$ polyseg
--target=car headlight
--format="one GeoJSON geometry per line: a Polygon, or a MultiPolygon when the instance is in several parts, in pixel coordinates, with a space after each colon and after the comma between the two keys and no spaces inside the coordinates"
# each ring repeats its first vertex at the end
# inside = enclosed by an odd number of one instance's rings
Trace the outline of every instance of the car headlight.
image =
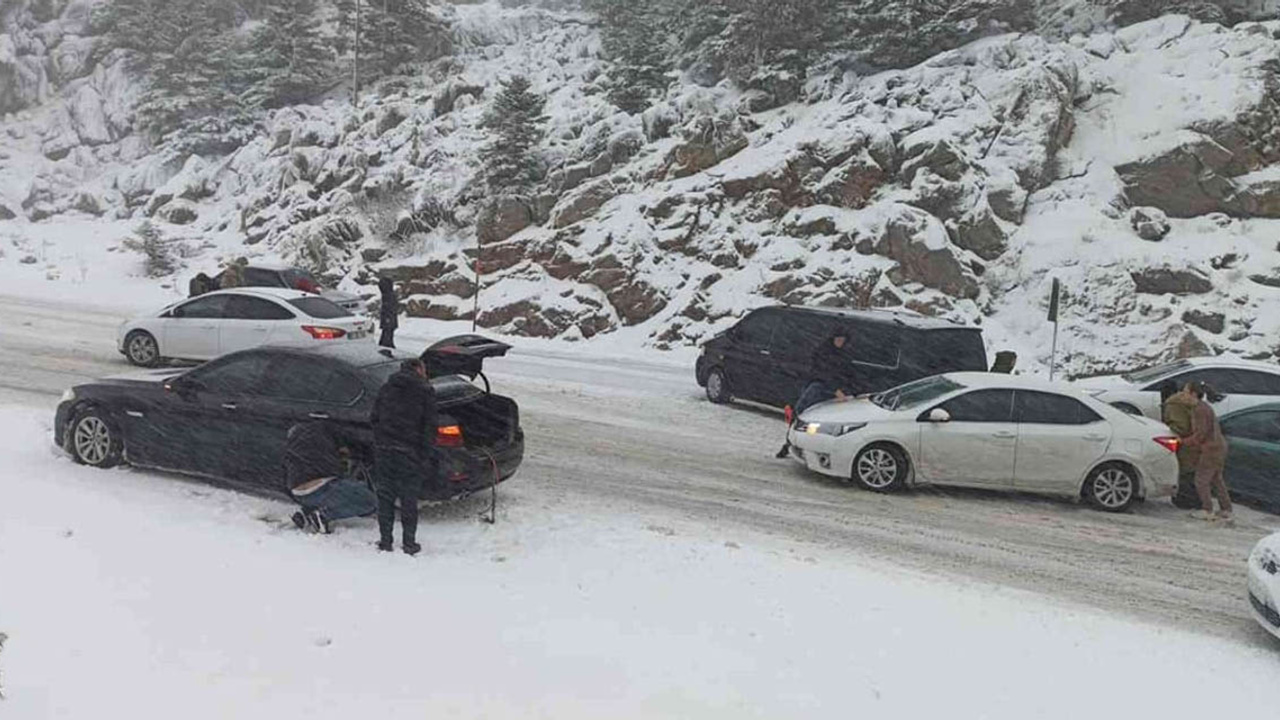
{"type": "Polygon", "coordinates": [[[69,402],[75,399],[76,396],[73,388],[69,388],[65,390],[60,399],[60,402],[69,402]]]}
{"type": "Polygon", "coordinates": [[[839,437],[855,431],[866,426],[866,422],[852,423],[822,423],[812,422],[807,424],[805,431],[809,435],[821,434],[839,437]]]}
{"type": "Polygon", "coordinates": [[[1263,570],[1269,574],[1273,575],[1280,574],[1280,556],[1269,548],[1263,547],[1258,550],[1254,555],[1254,562],[1263,570]]]}

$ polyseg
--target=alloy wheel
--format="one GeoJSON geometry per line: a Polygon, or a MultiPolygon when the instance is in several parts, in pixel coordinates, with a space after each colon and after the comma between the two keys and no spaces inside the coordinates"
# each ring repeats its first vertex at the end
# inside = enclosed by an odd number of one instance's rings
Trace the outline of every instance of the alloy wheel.
{"type": "Polygon", "coordinates": [[[146,365],[154,361],[158,353],[154,338],[144,333],[138,333],[131,337],[129,341],[127,350],[130,358],[136,363],[140,365],[146,365]]]}
{"type": "Polygon", "coordinates": [[[857,471],[859,479],[868,487],[879,490],[891,486],[897,479],[899,470],[898,463],[891,453],[882,448],[872,448],[861,455],[857,462],[857,471]]]}
{"type": "Polygon", "coordinates": [[[718,399],[722,397],[724,380],[722,374],[718,372],[712,372],[707,381],[707,391],[709,398],[718,399]]]}
{"type": "Polygon", "coordinates": [[[1134,485],[1133,480],[1127,472],[1115,467],[1102,470],[1094,480],[1092,491],[1095,500],[1105,508],[1120,508],[1127,504],[1132,498],[1134,491],[1134,485]]]}
{"type": "Polygon", "coordinates": [[[107,459],[110,453],[112,440],[109,428],[103,420],[95,416],[89,416],[82,419],[76,426],[74,434],[74,445],[77,454],[82,461],[89,465],[100,465],[107,459]]]}

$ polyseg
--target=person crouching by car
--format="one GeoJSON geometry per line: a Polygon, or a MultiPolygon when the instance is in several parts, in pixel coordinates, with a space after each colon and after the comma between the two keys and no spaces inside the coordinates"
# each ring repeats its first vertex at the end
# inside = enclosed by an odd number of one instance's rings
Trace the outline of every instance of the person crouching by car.
{"type": "MultiPolygon", "coordinates": [[[[828,340],[820,346],[811,359],[809,380],[795,404],[792,412],[796,418],[807,409],[813,405],[833,399],[844,399],[849,389],[849,358],[845,350],[848,335],[843,332],[836,332],[828,340]]],[[[789,456],[789,441],[785,441],[783,447],[776,455],[780,460],[789,456]]]]}
{"type": "Polygon", "coordinates": [[[393,550],[393,535],[396,504],[399,500],[402,531],[402,549],[406,554],[415,555],[422,549],[415,539],[419,511],[418,504],[426,479],[435,476],[435,456],[431,447],[437,427],[437,417],[435,393],[427,378],[426,366],[420,358],[403,361],[399,371],[390,377],[379,391],[371,416],[376,446],[375,470],[380,538],[378,545],[379,551],[393,550]]]}
{"type": "Polygon", "coordinates": [[[1198,519],[1231,521],[1233,508],[1224,477],[1224,470],[1228,447],[1213,409],[1206,399],[1216,394],[1206,383],[1187,383],[1184,390],[1195,397],[1196,403],[1192,418],[1192,433],[1186,443],[1199,452],[1195,467],[1195,485],[1203,509],[1194,514],[1198,519]],[[1213,510],[1213,496],[1217,497],[1220,509],[1215,516],[1213,510]]]}
{"type": "Polygon", "coordinates": [[[1195,483],[1195,474],[1199,451],[1188,444],[1187,439],[1192,435],[1193,415],[1198,401],[1192,394],[1184,389],[1180,390],[1173,381],[1167,381],[1160,386],[1162,414],[1162,421],[1172,429],[1182,441],[1177,454],[1179,470],[1177,489],[1172,499],[1174,506],[1184,509],[1200,508],[1200,502],[1195,483]]]}
{"type": "Polygon", "coordinates": [[[291,496],[303,509],[291,516],[295,526],[308,531],[328,534],[334,521],[374,514],[376,507],[375,495],[363,482],[344,477],[338,441],[326,423],[317,421],[295,425],[288,430],[284,460],[286,480],[291,496]]]}
{"type": "Polygon", "coordinates": [[[380,318],[381,336],[379,342],[380,347],[394,348],[394,333],[398,326],[398,316],[399,312],[398,301],[394,288],[392,280],[386,277],[381,277],[378,283],[380,294],[380,318]]]}

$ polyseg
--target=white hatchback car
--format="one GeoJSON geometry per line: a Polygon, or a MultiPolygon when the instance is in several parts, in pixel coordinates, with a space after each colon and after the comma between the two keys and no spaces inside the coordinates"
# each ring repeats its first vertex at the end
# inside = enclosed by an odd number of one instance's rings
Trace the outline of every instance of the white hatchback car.
{"type": "Polygon", "coordinates": [[[307,346],[320,342],[372,341],[373,321],[367,317],[353,315],[329,300],[303,291],[269,288],[238,288],[208,293],[170,305],[157,312],[127,321],[118,330],[118,349],[133,364],[152,368],[167,359],[206,360],[236,351],[264,345],[307,346]]]}
{"type": "Polygon", "coordinates": [[[1065,384],[991,373],[955,373],[930,377],[868,397],[826,403],[807,409],[789,430],[792,456],[812,470],[851,481],[873,491],[890,491],[922,483],[1081,496],[1103,511],[1122,512],[1143,497],[1157,495],[1176,485],[1178,438],[1165,424],[1123,413],[1065,384]]]}
{"type": "Polygon", "coordinates": [[[1280,638],[1280,533],[1276,533],[1260,540],[1251,552],[1248,562],[1248,594],[1252,612],[1258,623],[1270,633],[1280,638]]]}
{"type": "Polygon", "coordinates": [[[1224,397],[1214,405],[1218,416],[1257,405],[1280,401],[1280,365],[1218,357],[1185,359],[1123,375],[1096,377],[1078,381],[1077,386],[1099,399],[1132,414],[1141,414],[1154,419],[1161,419],[1160,386],[1170,381],[1179,389],[1188,382],[1206,382],[1224,397]]]}

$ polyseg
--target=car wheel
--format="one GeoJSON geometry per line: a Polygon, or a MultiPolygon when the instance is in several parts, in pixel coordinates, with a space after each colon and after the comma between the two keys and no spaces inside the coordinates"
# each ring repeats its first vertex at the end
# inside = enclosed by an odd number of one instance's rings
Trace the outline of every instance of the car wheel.
{"type": "Polygon", "coordinates": [[[141,330],[129,333],[125,340],[125,354],[130,363],[143,367],[154,367],[160,363],[161,359],[157,342],[154,336],[147,332],[141,330]]]}
{"type": "Polygon", "coordinates": [[[1092,471],[1085,484],[1085,493],[1088,500],[1094,507],[1107,512],[1125,512],[1137,501],[1139,493],[1139,481],[1135,471],[1124,465],[1112,463],[1100,466],[1092,471]]]}
{"type": "Polygon", "coordinates": [[[714,368],[709,373],[706,384],[706,395],[709,401],[716,404],[724,404],[730,402],[732,398],[729,392],[727,380],[722,369],[718,368],[714,368]]]}
{"type": "Polygon", "coordinates": [[[876,492],[890,492],[905,489],[909,466],[904,453],[898,448],[891,445],[878,444],[866,447],[854,458],[852,479],[864,488],[876,492]]]}
{"type": "Polygon", "coordinates": [[[123,444],[120,434],[114,425],[103,412],[93,408],[77,413],[70,424],[67,440],[68,449],[77,463],[100,468],[110,468],[120,463],[123,453],[123,444]]]}

